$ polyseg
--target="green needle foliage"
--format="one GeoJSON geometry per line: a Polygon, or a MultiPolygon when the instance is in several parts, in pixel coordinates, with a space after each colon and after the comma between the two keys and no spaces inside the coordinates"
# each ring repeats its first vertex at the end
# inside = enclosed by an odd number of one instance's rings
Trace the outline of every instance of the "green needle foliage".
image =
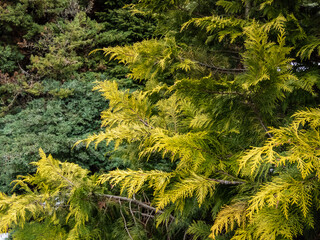
{"type": "Polygon", "coordinates": [[[40,147],[63,161],[67,160],[78,164],[94,172],[104,171],[130,165],[121,161],[121,153],[110,158],[111,148],[101,148],[96,152],[92,146],[87,152],[83,146],[71,149],[76,141],[87,137],[88,133],[93,133],[98,131],[100,123],[99,119],[100,113],[108,104],[101,101],[99,94],[91,91],[94,81],[110,78],[118,82],[121,88],[125,86],[134,89],[139,86],[124,75],[129,71],[126,67],[113,62],[106,62],[102,54],[88,55],[94,48],[109,45],[130,43],[152,35],[154,24],[150,16],[132,15],[128,9],[122,9],[126,2],[82,1],[28,1],[1,1],[0,6],[0,49],[2,53],[0,57],[0,145],[0,165],[3,170],[0,174],[0,190],[9,194],[11,188],[10,183],[17,175],[33,173],[36,169],[28,164],[38,159],[35,154],[40,147]],[[133,25],[129,30],[127,20],[131,21],[133,25]],[[110,36],[118,40],[109,40],[110,36]]]}
{"type": "Polygon", "coordinates": [[[43,81],[49,78],[64,82],[74,79],[76,74],[89,71],[114,73],[114,77],[119,79],[124,77],[128,69],[113,62],[106,64],[102,55],[88,55],[92,50],[99,47],[128,44],[151,36],[154,30],[154,23],[150,15],[144,16],[140,14],[132,15],[128,9],[121,9],[127,2],[101,1],[80,1],[76,0],[68,1],[64,0],[54,1],[48,0],[42,1],[19,0],[15,1],[2,1],[0,5],[0,49],[2,53],[0,59],[0,117],[10,112],[15,113],[15,107],[25,106],[25,103],[44,94],[43,87],[43,81]]]}
{"type": "Polygon", "coordinates": [[[82,147],[71,150],[74,143],[80,138],[86,137],[88,133],[96,132],[100,124],[99,120],[100,112],[105,107],[105,103],[101,102],[101,98],[98,94],[91,91],[93,84],[90,82],[99,77],[99,74],[88,73],[77,76],[77,79],[61,84],[58,81],[50,80],[45,81],[43,90],[48,96],[48,98],[41,98],[31,101],[26,108],[15,114],[8,114],[0,119],[0,141],[1,145],[0,152],[1,166],[2,170],[0,174],[0,187],[2,192],[10,192],[10,182],[14,180],[17,175],[24,175],[35,171],[35,169],[28,164],[37,160],[36,153],[41,146],[44,146],[44,150],[50,151],[52,155],[62,160],[67,160],[78,164],[93,171],[99,171],[99,169],[113,168],[122,164],[116,160],[110,162],[104,154],[112,149],[100,148],[100,151],[96,151],[91,147],[88,152],[82,147]]]}

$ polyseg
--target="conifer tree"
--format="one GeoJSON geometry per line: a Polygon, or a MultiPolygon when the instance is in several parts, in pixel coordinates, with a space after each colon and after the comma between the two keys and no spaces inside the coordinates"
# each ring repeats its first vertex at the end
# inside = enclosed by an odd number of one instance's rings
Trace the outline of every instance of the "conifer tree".
{"type": "MultiPolygon", "coordinates": [[[[131,169],[119,169],[97,176],[88,177],[88,173],[72,165],[56,162],[42,153],[38,173],[32,177],[27,177],[17,182],[25,188],[26,194],[21,196],[3,197],[0,222],[6,225],[23,227],[24,222],[44,221],[40,214],[56,216],[57,200],[59,194],[67,191],[68,205],[66,215],[73,219],[67,236],[83,238],[90,230],[93,207],[104,219],[110,215],[101,211],[101,204],[108,205],[105,201],[85,201],[87,196],[102,196],[118,200],[119,210],[127,237],[134,238],[121,209],[121,199],[153,211],[150,216],[155,218],[158,226],[168,226],[166,237],[176,231],[175,239],[260,239],[315,239],[318,234],[319,184],[319,129],[320,115],[317,107],[319,76],[319,52],[317,20],[313,21],[318,15],[320,5],[316,2],[304,1],[251,0],[173,1],[142,0],[131,6],[133,12],[154,13],[158,20],[158,32],[162,37],[142,41],[131,45],[102,48],[105,55],[128,66],[131,78],[143,83],[145,87],[136,91],[120,90],[115,81],[98,82],[95,88],[109,101],[109,108],[101,113],[103,131],[78,142],[88,144],[115,143],[115,152],[127,153],[127,159],[135,163],[131,169]],[[58,168],[55,175],[43,180],[53,170],[46,167],[48,161],[58,168]],[[119,190],[120,196],[105,194],[109,187],[119,190]],[[35,193],[26,184],[37,185],[40,191],[35,193]],[[35,195],[41,199],[35,207],[35,195]],[[38,207],[47,201],[49,207],[38,207]],[[160,170],[161,163],[165,163],[165,167],[160,170]],[[86,206],[90,203],[94,204],[92,208],[86,206]],[[39,178],[46,184],[39,184],[39,178]],[[146,198],[144,202],[135,200],[146,198]],[[56,202],[49,204],[49,199],[56,202]],[[14,201],[18,204],[9,206],[14,201]]],[[[126,211],[132,214],[132,208],[129,204],[126,211]]],[[[146,212],[140,211],[141,217],[146,212]]]]}

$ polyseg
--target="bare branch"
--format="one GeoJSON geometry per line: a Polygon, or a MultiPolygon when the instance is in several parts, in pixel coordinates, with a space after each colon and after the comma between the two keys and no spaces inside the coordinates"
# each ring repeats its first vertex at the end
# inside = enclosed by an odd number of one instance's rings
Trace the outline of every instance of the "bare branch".
{"type": "Polygon", "coordinates": [[[29,73],[23,69],[19,63],[18,64],[18,65],[22,73],[28,76],[30,76],[30,73],[29,73]]]}
{"type": "Polygon", "coordinates": [[[127,231],[128,235],[129,236],[131,240],[133,240],[133,239],[128,228],[127,227],[127,223],[125,218],[122,212],[121,207],[121,202],[119,198],[120,209],[120,213],[123,219],[126,231],[127,231]]]}
{"type": "Polygon", "coordinates": [[[274,135],[270,134],[269,130],[264,124],[262,120],[258,115],[257,117],[258,121],[259,121],[261,126],[262,126],[266,133],[271,139],[273,136],[274,135]]]}
{"type": "Polygon", "coordinates": [[[56,171],[56,172],[59,176],[65,180],[72,186],[74,186],[74,183],[67,178],[63,176],[63,175],[56,171]]]}
{"type": "MultiPolygon", "coordinates": [[[[76,185],[70,180],[61,174],[60,174],[58,170],[56,170],[55,173],[59,175],[62,179],[66,180],[71,186],[72,186],[76,185]]],[[[50,161],[49,164],[53,167],[51,168],[55,169],[55,167],[50,161]]]]}
{"type": "Polygon", "coordinates": [[[134,215],[131,207],[131,200],[129,203],[129,209],[135,224],[137,227],[137,223],[134,215]]]}
{"type": "Polygon", "coordinates": [[[274,136],[269,132],[269,130],[264,123],[261,116],[259,111],[256,106],[252,101],[248,101],[248,103],[247,103],[251,108],[255,114],[260,124],[263,128],[268,136],[271,138],[274,136]]]}
{"type": "Polygon", "coordinates": [[[246,183],[243,181],[230,181],[226,180],[216,179],[209,178],[209,180],[217,182],[221,184],[228,185],[238,185],[246,183]]]}
{"type": "Polygon", "coordinates": [[[212,91],[204,89],[202,89],[202,91],[210,94],[223,95],[238,95],[242,96],[243,94],[237,91],[212,91]]]}
{"type": "Polygon", "coordinates": [[[12,99],[11,103],[7,106],[7,108],[9,111],[10,109],[13,105],[18,97],[21,93],[20,91],[18,92],[14,95],[13,101],[12,99]]]}
{"type": "MultiPolygon", "coordinates": [[[[212,64],[209,64],[201,62],[195,60],[189,59],[190,60],[195,63],[201,66],[205,66],[204,67],[212,69],[221,73],[240,73],[246,71],[246,69],[238,68],[240,69],[234,68],[236,69],[230,69],[218,67],[212,64]]],[[[185,60],[185,58],[181,57],[180,58],[181,60],[185,60]]]]}
{"type": "Polygon", "coordinates": [[[136,213],[142,216],[150,218],[154,218],[155,216],[151,214],[144,213],[137,211],[133,211],[133,213],[136,213]]]}
{"type": "MultiPolygon", "coordinates": [[[[163,211],[159,210],[158,209],[151,206],[146,203],[142,202],[138,200],[125,197],[112,195],[106,194],[96,194],[97,196],[106,198],[113,199],[119,201],[131,202],[145,209],[153,211],[157,214],[161,214],[164,213],[163,211]]],[[[174,216],[170,215],[170,219],[173,220],[175,219],[174,216]]]]}
{"type": "Polygon", "coordinates": [[[153,127],[149,125],[149,123],[145,121],[145,120],[141,118],[139,114],[131,108],[130,109],[131,111],[136,114],[139,119],[139,121],[143,123],[145,126],[150,128],[153,129],[153,127]]]}
{"type": "Polygon", "coordinates": [[[196,63],[201,66],[203,66],[208,68],[213,69],[222,73],[238,73],[236,72],[240,73],[246,71],[246,69],[229,69],[217,67],[215,65],[203,63],[198,61],[193,61],[196,63]]]}

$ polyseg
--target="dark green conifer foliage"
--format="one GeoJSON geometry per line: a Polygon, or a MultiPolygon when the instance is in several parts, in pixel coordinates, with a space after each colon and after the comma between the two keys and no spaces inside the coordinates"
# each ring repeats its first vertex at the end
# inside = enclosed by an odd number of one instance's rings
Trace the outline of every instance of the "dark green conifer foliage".
{"type": "Polygon", "coordinates": [[[0,18],[2,34],[0,38],[0,48],[2,52],[0,60],[0,141],[2,146],[0,150],[0,164],[3,170],[0,174],[0,185],[1,191],[8,193],[11,188],[9,184],[17,175],[33,173],[35,169],[28,164],[37,160],[36,153],[40,147],[61,160],[74,162],[94,172],[104,171],[129,164],[120,162],[121,154],[110,158],[110,149],[100,147],[96,152],[92,146],[87,152],[84,147],[78,147],[71,150],[74,143],[99,129],[99,119],[100,113],[107,105],[97,93],[92,93],[93,82],[107,78],[111,78],[117,81],[121,87],[137,88],[137,84],[125,76],[128,71],[126,67],[113,62],[107,64],[102,54],[88,55],[94,48],[116,44],[108,39],[106,35],[114,37],[114,32],[126,37],[117,38],[117,44],[125,44],[150,36],[153,30],[153,23],[150,17],[138,16],[132,16],[128,9],[121,9],[125,3],[117,2],[113,7],[100,1],[22,1],[6,1],[0,3],[0,18]],[[127,19],[131,19],[133,27],[126,31],[128,24],[124,25],[127,19]],[[96,10],[106,12],[99,15],[96,10]]]}
{"type": "Polygon", "coordinates": [[[98,74],[88,74],[84,75],[80,75],[79,78],[67,82],[62,85],[57,81],[51,80],[47,80],[44,84],[44,92],[53,98],[49,99],[42,98],[31,101],[26,108],[16,114],[8,115],[0,119],[0,137],[1,149],[0,154],[2,170],[0,174],[2,192],[8,192],[10,188],[9,184],[18,175],[26,174],[34,171],[28,163],[36,160],[35,154],[40,147],[44,146],[44,149],[60,159],[74,162],[92,170],[97,171],[111,167],[111,164],[104,155],[109,150],[105,149],[98,151],[91,150],[87,151],[83,148],[71,150],[73,145],[78,139],[86,136],[86,134],[94,132],[99,128],[99,116],[105,105],[101,100],[99,94],[92,93],[91,89],[93,85],[91,82],[100,77],[98,74]]]}
{"type": "Polygon", "coordinates": [[[44,94],[43,90],[42,81],[47,78],[53,78],[62,82],[74,78],[74,73],[87,71],[102,72],[107,70],[118,78],[123,78],[127,70],[123,67],[111,62],[106,66],[103,56],[98,54],[89,56],[90,52],[96,48],[118,44],[125,44],[151,37],[153,30],[154,24],[150,16],[132,15],[128,9],[121,9],[126,2],[119,2],[112,7],[99,1],[80,1],[76,0],[68,1],[63,0],[55,1],[48,0],[38,1],[20,0],[22,1],[5,1],[0,4],[0,47],[3,53],[0,58],[0,77],[1,89],[0,114],[3,115],[9,112],[16,106],[20,106],[33,99],[44,94]],[[105,12],[98,14],[97,10],[105,12]]]}

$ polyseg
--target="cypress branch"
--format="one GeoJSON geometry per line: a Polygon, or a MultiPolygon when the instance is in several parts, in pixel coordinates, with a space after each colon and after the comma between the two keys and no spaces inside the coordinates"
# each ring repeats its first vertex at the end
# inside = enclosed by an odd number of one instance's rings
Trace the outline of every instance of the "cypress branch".
{"type": "Polygon", "coordinates": [[[217,182],[224,185],[236,185],[243,184],[246,182],[242,181],[232,181],[217,179],[209,178],[209,180],[217,182]]]}
{"type": "MultiPolygon", "coordinates": [[[[119,201],[123,201],[136,204],[137,205],[148,210],[154,211],[157,214],[162,214],[165,212],[160,210],[156,208],[155,208],[144,202],[142,202],[138,200],[121,196],[112,195],[108,194],[93,194],[100,197],[105,198],[113,199],[119,201]]],[[[170,219],[173,220],[176,218],[170,214],[170,219]]]]}
{"type": "MultiPolygon", "coordinates": [[[[215,70],[221,73],[239,73],[244,72],[248,69],[241,69],[243,68],[236,69],[238,68],[232,69],[218,67],[212,64],[209,64],[197,61],[198,60],[192,60],[192,59],[189,61],[193,61],[192,62],[204,67],[215,70]]],[[[178,57],[182,60],[186,60],[186,58],[180,57],[178,57]]]]}

